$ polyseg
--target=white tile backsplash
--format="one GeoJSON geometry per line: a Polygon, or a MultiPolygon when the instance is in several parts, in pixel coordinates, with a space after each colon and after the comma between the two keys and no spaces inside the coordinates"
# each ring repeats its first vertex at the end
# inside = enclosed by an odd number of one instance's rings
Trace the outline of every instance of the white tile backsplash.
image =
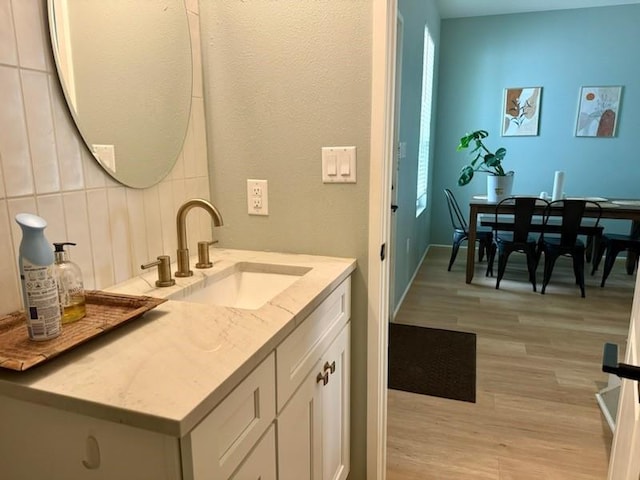
{"type": "Polygon", "coordinates": [[[52,103],[55,134],[55,139],[59,169],[61,188],[62,191],[78,190],[84,188],[84,174],[82,166],[81,145],[75,124],[69,113],[62,91],[60,89],[58,81],[53,76],[49,76],[49,88],[52,99],[52,103]]]}
{"type": "Polygon", "coordinates": [[[162,235],[163,251],[156,254],[154,258],[162,254],[169,255],[175,260],[175,251],[177,247],[177,233],[175,229],[171,227],[174,222],[175,224],[176,212],[173,207],[173,190],[171,182],[163,182],[158,185],[159,197],[159,210],[161,218],[160,223],[162,227],[162,235]]]}
{"type": "Polygon", "coordinates": [[[111,236],[107,193],[107,189],[96,189],[87,191],[87,206],[89,214],[89,224],[93,258],[94,273],[96,285],[100,286],[113,285],[115,281],[113,255],[113,244],[111,236]]]}
{"type": "Polygon", "coordinates": [[[114,269],[115,283],[119,283],[130,278],[138,270],[133,271],[130,261],[129,246],[130,241],[126,195],[124,187],[107,188],[111,241],[111,248],[113,252],[113,265],[114,269]]]}
{"type": "Polygon", "coordinates": [[[80,268],[83,274],[84,286],[89,289],[98,288],[95,283],[91,237],[89,226],[89,212],[87,208],[86,191],[76,191],[62,194],[67,232],[67,240],[76,243],[71,256],[73,260],[80,268]]]}
{"type": "Polygon", "coordinates": [[[49,90],[48,73],[22,69],[22,84],[26,118],[32,164],[34,175],[36,193],[43,194],[60,191],[60,184],[54,134],[53,120],[49,90]]]}
{"type": "Polygon", "coordinates": [[[144,222],[146,226],[147,245],[149,260],[154,259],[163,252],[162,239],[162,227],[161,223],[162,219],[160,212],[159,185],[157,185],[144,190],[144,222]]]}
{"type": "Polygon", "coordinates": [[[26,195],[34,193],[33,176],[30,159],[22,93],[19,70],[15,68],[0,66],[0,122],[0,153],[7,197],[26,195]]]}
{"type": "MultiPolygon", "coordinates": [[[[0,136],[0,251],[12,253],[0,257],[0,315],[21,308],[20,286],[17,271],[17,256],[21,233],[13,217],[20,212],[37,213],[48,221],[46,236],[49,241],[72,241],[78,245],[69,249],[70,258],[81,267],[86,289],[105,288],[139,273],[139,265],[168,253],[174,260],[177,246],[175,220],[177,209],[185,200],[198,196],[209,197],[206,164],[206,142],[202,101],[200,46],[198,38],[192,38],[194,78],[194,98],[188,138],[172,172],[161,185],[139,190],[122,186],[102,170],[84,144],[69,114],[57,80],[46,31],[46,0],[0,0],[0,136]]],[[[191,212],[194,233],[190,232],[190,245],[202,239],[210,221],[204,212],[191,212]]],[[[197,34],[197,0],[188,0],[191,32],[197,34]]]]}
{"type": "Polygon", "coordinates": [[[126,196],[128,219],[128,230],[130,234],[128,250],[131,260],[131,267],[133,272],[139,271],[139,266],[148,262],[149,258],[148,248],[146,240],[147,236],[145,221],[144,204],[144,191],[136,189],[126,189],[126,196]]]}
{"type": "Polygon", "coordinates": [[[62,242],[69,241],[67,237],[66,226],[64,211],[64,207],[61,194],[54,194],[50,195],[42,195],[37,197],[37,203],[38,215],[45,219],[48,225],[46,230],[48,239],[51,243],[56,242],[62,242]]]}
{"type": "Polygon", "coordinates": [[[41,0],[12,0],[14,20],[14,24],[17,40],[17,46],[19,61],[19,65],[24,68],[35,69],[43,71],[47,70],[48,63],[52,64],[46,59],[51,56],[47,50],[46,34],[44,30],[46,8],[46,4],[41,0]]]}
{"type": "MultiPolygon", "coordinates": [[[[17,270],[17,259],[19,244],[14,244],[10,234],[0,235],[0,251],[4,253],[0,257],[0,271],[4,273],[0,277],[0,304],[7,312],[14,311],[20,308],[22,303],[17,270]]],[[[10,232],[13,228],[11,224],[16,222],[9,216],[6,201],[0,199],[0,232],[10,232]]]]}
{"type": "Polygon", "coordinates": [[[15,34],[13,26],[13,17],[11,9],[11,4],[10,0],[0,0],[0,64],[17,65],[17,54],[15,38],[15,34]]]}

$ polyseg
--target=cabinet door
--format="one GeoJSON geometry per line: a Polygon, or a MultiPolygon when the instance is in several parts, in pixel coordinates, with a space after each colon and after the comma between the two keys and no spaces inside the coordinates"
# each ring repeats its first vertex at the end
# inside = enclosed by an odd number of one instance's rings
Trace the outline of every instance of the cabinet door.
{"type": "Polygon", "coordinates": [[[317,375],[321,374],[321,363],[317,362],[312,369],[311,373],[306,377],[277,420],[278,434],[278,452],[279,480],[320,480],[322,467],[321,448],[322,443],[321,432],[321,389],[317,382],[317,375]]]}
{"type": "Polygon", "coordinates": [[[253,450],[247,457],[239,468],[230,478],[230,480],[276,480],[276,457],[275,434],[275,428],[272,424],[268,431],[253,450]]]}
{"type": "Polygon", "coordinates": [[[345,480],[349,472],[350,462],[350,324],[348,324],[336,339],[324,356],[323,371],[328,371],[330,375],[328,383],[321,388],[322,398],[322,424],[323,480],[345,480]]]}
{"type": "Polygon", "coordinates": [[[324,353],[320,362],[317,362],[277,419],[278,433],[278,460],[280,480],[345,480],[349,471],[349,440],[350,363],[349,358],[350,324],[348,324],[324,353]]]}

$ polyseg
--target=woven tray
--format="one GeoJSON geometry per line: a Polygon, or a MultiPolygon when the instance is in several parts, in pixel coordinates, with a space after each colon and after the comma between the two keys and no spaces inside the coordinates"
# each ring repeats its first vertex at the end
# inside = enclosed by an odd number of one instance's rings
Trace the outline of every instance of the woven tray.
{"type": "Polygon", "coordinates": [[[64,352],[72,349],[123,324],[134,320],[167,300],[152,297],[117,294],[100,291],[88,290],[86,294],[86,316],[80,320],[62,326],[62,334],[56,338],[46,341],[32,341],[28,337],[24,312],[16,312],[0,317],[0,367],[12,370],[23,371],[49,360],[64,352]]]}

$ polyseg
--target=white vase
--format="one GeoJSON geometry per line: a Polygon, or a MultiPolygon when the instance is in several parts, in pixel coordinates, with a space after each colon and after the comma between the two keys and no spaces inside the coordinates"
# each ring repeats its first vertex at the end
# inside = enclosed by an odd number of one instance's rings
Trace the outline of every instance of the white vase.
{"type": "Polygon", "coordinates": [[[514,173],[509,171],[506,175],[502,176],[492,175],[487,175],[487,201],[493,203],[497,203],[510,196],[511,196],[512,192],[514,173]]]}

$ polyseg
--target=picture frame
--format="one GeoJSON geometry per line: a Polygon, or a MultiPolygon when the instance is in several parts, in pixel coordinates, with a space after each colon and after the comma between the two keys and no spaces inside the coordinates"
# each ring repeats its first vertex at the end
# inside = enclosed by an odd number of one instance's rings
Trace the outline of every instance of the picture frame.
{"type": "Polygon", "coordinates": [[[510,87],[504,89],[502,115],[502,136],[538,136],[542,86],[535,87],[510,87]]]}
{"type": "Polygon", "coordinates": [[[580,137],[597,137],[601,138],[612,137],[616,135],[619,113],[621,102],[622,86],[582,86],[580,89],[580,94],[578,102],[575,136],[580,137]]]}

